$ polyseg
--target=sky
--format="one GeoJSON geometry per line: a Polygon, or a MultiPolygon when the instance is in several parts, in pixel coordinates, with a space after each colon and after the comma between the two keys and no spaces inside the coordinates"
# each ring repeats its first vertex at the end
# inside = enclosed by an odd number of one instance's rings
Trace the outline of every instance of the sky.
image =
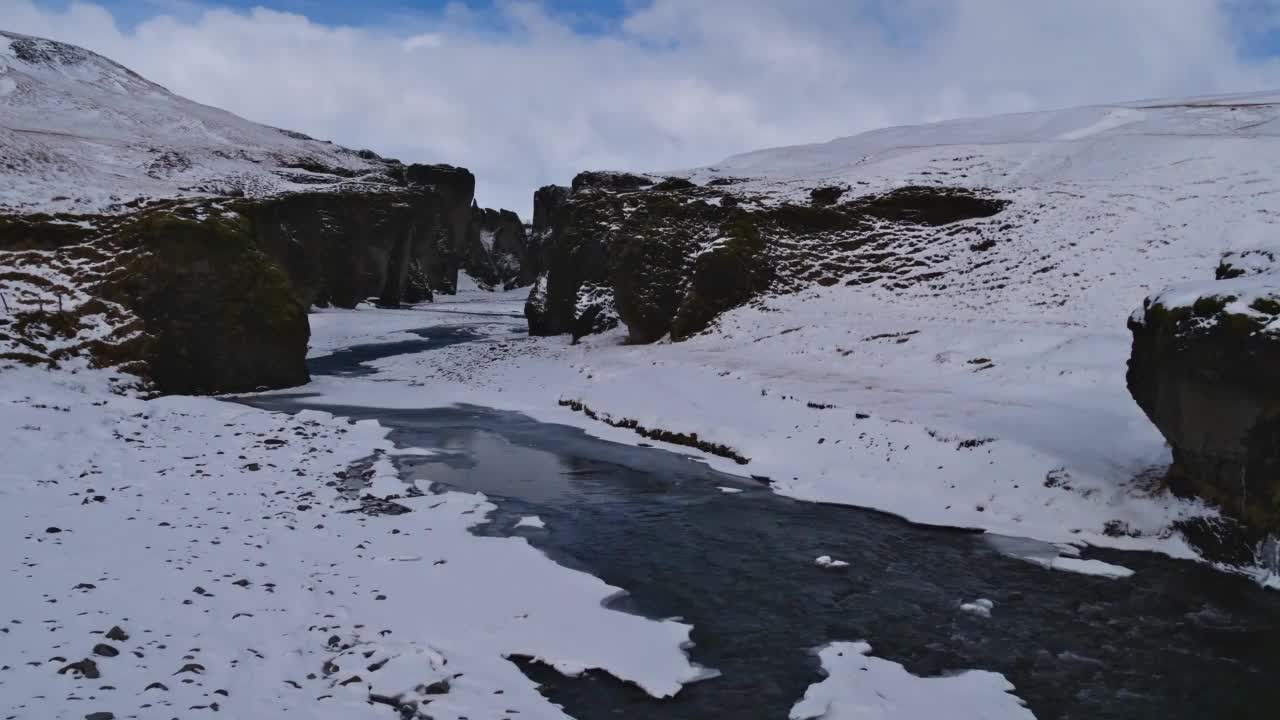
{"type": "Polygon", "coordinates": [[[764,147],[824,141],[876,128],[961,117],[1141,99],[1280,88],[1280,0],[422,0],[0,0],[0,28],[58,39],[90,48],[187,97],[263,122],[411,162],[442,162],[469,167],[477,176],[477,197],[482,205],[511,208],[528,217],[533,189],[588,169],[673,170],[712,164],[730,155],[764,147]]]}

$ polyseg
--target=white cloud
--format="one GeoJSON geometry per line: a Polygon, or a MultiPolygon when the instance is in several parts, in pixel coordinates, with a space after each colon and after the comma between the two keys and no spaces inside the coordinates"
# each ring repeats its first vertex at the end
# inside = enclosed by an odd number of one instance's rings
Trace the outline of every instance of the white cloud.
{"type": "Polygon", "coordinates": [[[1250,29],[1276,25],[1280,0],[964,0],[698,0],[658,0],[634,10],[609,34],[582,34],[534,3],[505,3],[493,18],[455,3],[442,12],[364,29],[325,26],[299,15],[256,9],[248,13],[217,9],[158,16],[123,31],[103,7],[77,2],[64,9],[39,8],[29,0],[0,0],[0,22],[5,28],[77,43],[111,57],[181,94],[257,120],[413,161],[463,164],[478,174],[480,202],[528,211],[531,191],[540,184],[568,181],[577,170],[607,167],[643,169],[676,168],[711,163],[733,153],[772,145],[818,141],[890,124],[921,122],[949,117],[1161,96],[1249,90],[1280,85],[1280,62],[1241,51],[1250,29]]]}

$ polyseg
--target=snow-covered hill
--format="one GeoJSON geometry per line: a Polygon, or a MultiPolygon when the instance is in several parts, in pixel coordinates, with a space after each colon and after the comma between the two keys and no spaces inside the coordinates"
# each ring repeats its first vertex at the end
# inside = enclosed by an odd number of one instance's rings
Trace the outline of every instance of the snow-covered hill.
{"type": "Polygon", "coordinates": [[[289,131],[253,123],[225,111],[186,100],[99,55],[69,44],[0,31],[0,211],[96,213],[112,211],[139,197],[261,196],[369,179],[376,181],[389,165],[370,152],[355,151],[289,131]]]}
{"type": "Polygon", "coordinates": [[[948,252],[947,260],[930,258],[928,272],[957,270],[931,288],[928,284],[905,294],[937,297],[942,309],[958,306],[979,314],[1000,306],[1008,316],[1046,317],[1056,322],[1118,323],[1141,301],[1146,292],[1185,279],[1210,278],[1222,253],[1280,245],[1280,176],[1274,171],[1280,158],[1280,93],[1145,102],[953,121],[930,125],[884,129],[820,144],[764,150],[737,156],[692,174],[699,183],[726,175],[752,179],[732,189],[777,200],[807,201],[810,187],[847,184],[851,196],[907,185],[943,185],[990,188],[1012,201],[1011,215],[993,247],[983,252],[966,252],[967,243],[942,240],[931,248],[948,252]]]}

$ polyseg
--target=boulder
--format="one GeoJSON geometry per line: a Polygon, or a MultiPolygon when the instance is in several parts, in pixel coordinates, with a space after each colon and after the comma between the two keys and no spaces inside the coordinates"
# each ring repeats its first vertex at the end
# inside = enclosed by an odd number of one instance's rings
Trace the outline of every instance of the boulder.
{"type": "Polygon", "coordinates": [[[1174,462],[1167,477],[1173,491],[1209,499],[1254,532],[1280,531],[1280,275],[1253,256],[1225,258],[1217,273],[1221,280],[1178,286],[1148,298],[1128,321],[1134,340],[1126,378],[1132,396],[1170,443],[1174,462]]]}

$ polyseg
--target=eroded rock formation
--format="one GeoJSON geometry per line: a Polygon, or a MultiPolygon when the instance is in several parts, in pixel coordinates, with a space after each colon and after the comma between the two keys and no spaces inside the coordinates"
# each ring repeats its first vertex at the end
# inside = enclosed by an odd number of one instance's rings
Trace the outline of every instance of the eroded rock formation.
{"type": "Polygon", "coordinates": [[[517,214],[509,210],[498,210],[473,207],[462,267],[478,282],[487,287],[509,289],[530,285],[537,278],[536,256],[531,258],[528,253],[528,234],[525,226],[517,214]]]}
{"type": "Polygon", "coordinates": [[[839,201],[843,194],[820,190],[811,204],[773,203],[735,192],[731,178],[720,178],[701,186],[683,178],[594,172],[578,174],[570,188],[547,186],[535,195],[534,238],[541,254],[543,270],[525,308],[532,335],[571,333],[577,337],[625,324],[631,342],[648,343],[668,335],[679,341],[704,330],[722,313],[766,292],[791,292],[813,284],[856,284],[886,279],[901,282],[902,271],[921,265],[917,252],[927,244],[934,227],[989,217],[1002,211],[1007,203],[976,190],[942,187],[911,187],[839,201]]]}
{"type": "Polygon", "coordinates": [[[1280,531],[1280,277],[1266,253],[1243,253],[1226,256],[1216,272],[1220,280],[1173,288],[1152,297],[1129,319],[1134,341],[1127,376],[1130,393],[1171,444],[1174,463],[1167,479],[1176,492],[1208,498],[1255,532],[1280,531]]]}
{"type": "Polygon", "coordinates": [[[273,198],[238,203],[235,209],[248,219],[257,245],[285,268],[303,306],[331,304],[346,308],[370,298],[387,305],[428,300],[436,290],[451,293],[456,289],[457,274],[466,251],[475,179],[465,168],[412,165],[404,169],[405,186],[292,194],[273,198]]]}

